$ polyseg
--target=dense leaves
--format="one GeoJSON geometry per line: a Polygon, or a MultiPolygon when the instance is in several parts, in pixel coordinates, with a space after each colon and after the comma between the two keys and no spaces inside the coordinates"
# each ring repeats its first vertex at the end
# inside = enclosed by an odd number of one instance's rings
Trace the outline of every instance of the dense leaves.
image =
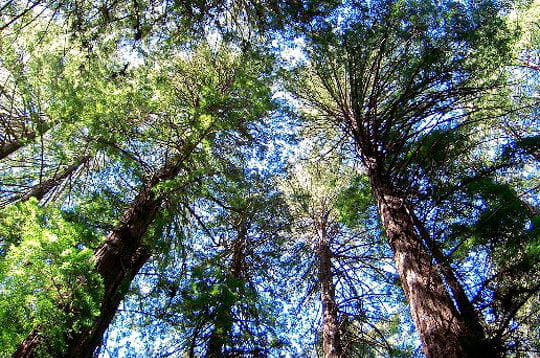
{"type": "Polygon", "coordinates": [[[540,348],[538,268],[540,264],[539,153],[539,2],[377,0],[373,1],[96,1],[6,1],[0,7],[0,356],[31,357],[49,356],[264,357],[292,356],[357,357],[518,357],[536,354],[540,348]]]}
{"type": "Polygon", "coordinates": [[[64,331],[77,330],[84,326],[90,325],[93,317],[99,314],[99,302],[102,294],[100,277],[92,272],[94,264],[92,259],[93,249],[100,241],[100,237],[82,223],[70,221],[65,213],[53,207],[45,209],[38,207],[35,199],[3,210],[2,214],[4,218],[0,225],[0,233],[3,254],[0,270],[0,284],[3,298],[0,307],[0,321],[3,327],[1,336],[2,356],[7,356],[14,351],[18,343],[35,327],[42,327],[44,337],[52,348],[48,350],[59,353],[64,351],[64,331]],[[77,316],[70,315],[70,307],[76,307],[77,316]]]}

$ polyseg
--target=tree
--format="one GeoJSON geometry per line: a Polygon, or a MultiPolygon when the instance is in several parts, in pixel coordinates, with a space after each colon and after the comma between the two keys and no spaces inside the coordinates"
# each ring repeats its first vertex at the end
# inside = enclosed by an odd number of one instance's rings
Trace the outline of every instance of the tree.
{"type": "MultiPolygon", "coordinates": [[[[38,327],[42,335],[33,337],[40,341],[46,341],[46,347],[40,347],[39,353],[63,349],[66,323],[74,319],[70,313],[76,307],[78,314],[77,327],[84,327],[91,322],[99,312],[99,303],[102,298],[102,280],[93,271],[92,248],[100,242],[100,237],[93,232],[83,223],[73,221],[57,207],[40,208],[34,198],[26,202],[20,202],[8,208],[8,215],[0,221],[0,236],[4,239],[0,267],[0,279],[3,297],[0,303],[0,318],[3,328],[0,340],[2,347],[2,356],[7,356],[15,351],[18,345],[33,328],[38,327]]],[[[38,342],[26,340],[31,344],[38,342]]]]}
{"type": "Polygon", "coordinates": [[[208,266],[216,266],[218,283],[211,286],[211,295],[217,300],[207,312],[212,318],[192,317],[199,321],[203,320],[213,325],[207,338],[204,356],[209,357],[233,356],[238,354],[255,357],[268,355],[274,349],[279,348],[280,343],[272,323],[272,308],[265,305],[262,294],[272,294],[272,267],[278,264],[276,256],[280,249],[280,242],[289,225],[287,212],[279,192],[274,192],[271,178],[262,178],[255,174],[246,173],[244,178],[240,177],[217,186],[218,191],[209,195],[208,199],[220,208],[215,223],[208,223],[216,236],[217,243],[224,248],[217,250],[217,255],[206,262],[216,262],[208,266]]]}
{"type": "Polygon", "coordinates": [[[308,163],[303,167],[296,167],[291,179],[284,184],[284,189],[290,196],[289,200],[293,209],[297,227],[309,230],[310,235],[309,244],[312,248],[315,258],[322,311],[322,344],[324,357],[333,358],[343,357],[343,349],[340,334],[339,310],[337,301],[333,263],[333,254],[331,248],[338,234],[336,213],[333,205],[337,199],[337,195],[341,187],[338,183],[337,175],[332,167],[314,164],[310,167],[308,163]]]}
{"type": "MultiPolygon", "coordinates": [[[[276,324],[277,307],[269,304],[268,298],[276,296],[280,283],[275,275],[278,269],[282,238],[288,227],[287,214],[279,193],[275,191],[271,177],[262,177],[253,170],[246,169],[247,163],[241,161],[237,168],[236,159],[222,168],[227,170],[202,179],[200,185],[185,194],[186,200],[175,215],[183,217],[181,226],[172,225],[164,231],[163,244],[175,250],[154,258],[156,264],[146,267],[144,279],[152,274],[159,278],[152,282],[154,288],[148,293],[148,279],[140,292],[135,291],[125,304],[124,320],[120,331],[127,331],[126,319],[146,331],[170,332],[161,336],[171,337],[165,352],[152,346],[155,336],[150,336],[141,355],[163,355],[184,354],[188,356],[267,356],[282,351],[283,345],[276,324]],[[142,296],[149,303],[142,309],[139,304],[142,296]],[[146,315],[150,315],[154,318],[149,322],[146,315]],[[130,318],[131,312],[139,316],[130,318]]],[[[117,355],[131,354],[124,350],[117,355]]],[[[110,341],[114,347],[114,338],[110,341]]]]}
{"type": "Polygon", "coordinates": [[[322,25],[318,32],[310,35],[310,61],[302,83],[293,90],[303,100],[314,108],[323,120],[327,119],[340,127],[355,144],[359,159],[365,167],[387,236],[392,248],[403,288],[408,299],[413,317],[428,357],[451,357],[478,356],[487,352],[497,357],[499,348],[490,343],[483,334],[473,328],[481,326],[481,322],[469,321],[455,306],[443,279],[418,231],[408,205],[408,189],[411,184],[401,179],[408,173],[409,148],[424,134],[440,128],[454,129],[478,120],[479,107],[470,106],[497,87],[497,75],[486,73],[487,69],[496,69],[498,64],[488,58],[491,54],[504,58],[506,40],[496,28],[503,23],[495,15],[497,8],[486,2],[474,10],[453,2],[436,5],[431,3],[381,2],[369,9],[358,6],[353,18],[344,17],[342,31],[334,31],[322,25]],[[478,39],[481,34],[489,35],[492,42],[487,46],[480,45],[478,39]],[[468,15],[464,18],[457,14],[465,10],[468,15]],[[441,16],[444,10],[449,11],[449,16],[441,16]]]}
{"type": "MultiPolygon", "coordinates": [[[[165,203],[165,199],[170,187],[173,191],[179,186],[178,173],[188,175],[195,171],[193,155],[203,155],[208,163],[211,157],[212,139],[220,140],[220,134],[234,133],[244,125],[257,120],[269,107],[268,99],[264,97],[267,93],[264,82],[257,79],[261,72],[256,60],[250,65],[247,57],[224,50],[219,57],[207,48],[203,48],[189,60],[179,60],[174,71],[177,76],[183,71],[190,71],[192,75],[183,82],[164,82],[173,92],[159,104],[170,106],[160,115],[171,124],[157,129],[162,132],[152,132],[155,128],[148,128],[149,140],[160,140],[179,135],[166,150],[166,156],[162,158],[162,167],[144,181],[138,193],[122,215],[118,223],[94,253],[95,271],[103,279],[104,295],[100,305],[100,313],[90,324],[82,328],[68,322],[65,335],[66,349],[55,353],[70,356],[91,356],[114,315],[119,304],[136,273],[152,254],[151,241],[146,244],[144,237],[155,217],[165,203]],[[253,103],[251,112],[246,113],[243,106],[249,101],[253,103]],[[177,132],[184,125],[189,125],[188,131],[181,134],[177,132]],[[175,97],[180,93],[191,93],[194,97],[175,97]],[[207,72],[207,63],[212,63],[213,72],[207,72]],[[198,92],[192,92],[194,85],[198,87],[198,92]],[[237,66],[243,58],[242,68],[237,66]]],[[[23,342],[14,356],[34,356],[42,341],[41,327],[37,327],[23,342]]],[[[76,319],[78,315],[76,306],[68,312],[76,319]]],[[[158,76],[163,82],[164,77],[158,76]]]]}
{"type": "Polygon", "coordinates": [[[139,356],[244,356],[421,357],[418,338],[427,357],[520,357],[540,348],[539,271],[539,168],[537,3],[501,4],[495,0],[459,1],[376,0],[368,3],[353,1],[223,1],[201,2],[126,0],[88,2],[79,0],[7,1],[0,6],[0,323],[0,356],[42,357],[139,356]],[[293,71],[288,57],[303,45],[306,55],[297,57],[293,71]],[[282,87],[273,80],[284,73],[282,87]]]}
{"type": "Polygon", "coordinates": [[[320,308],[321,315],[320,332],[323,357],[346,357],[356,341],[370,342],[370,348],[385,355],[393,354],[394,348],[386,341],[389,337],[375,328],[390,317],[379,307],[380,301],[391,300],[391,288],[385,286],[387,275],[383,267],[386,258],[384,245],[379,241],[378,221],[373,219],[374,210],[373,201],[364,177],[346,161],[335,153],[330,157],[321,156],[329,150],[320,149],[319,144],[310,144],[310,139],[300,145],[306,157],[298,156],[291,162],[288,174],[281,185],[292,213],[294,230],[289,243],[292,258],[296,257],[297,267],[309,266],[298,285],[315,286],[309,290],[318,293],[317,304],[320,308]],[[352,321],[374,329],[370,336],[363,330],[347,330],[352,321]]]}

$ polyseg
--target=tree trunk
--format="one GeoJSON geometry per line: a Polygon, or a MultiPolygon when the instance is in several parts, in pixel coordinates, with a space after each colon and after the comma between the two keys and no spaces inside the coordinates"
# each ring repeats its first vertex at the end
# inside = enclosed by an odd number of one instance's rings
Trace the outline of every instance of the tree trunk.
{"type": "Polygon", "coordinates": [[[40,334],[42,327],[38,326],[33,330],[19,346],[17,350],[13,355],[13,357],[27,358],[31,358],[36,357],[35,352],[38,347],[45,343],[43,338],[40,334]]]}
{"type": "Polygon", "coordinates": [[[36,136],[35,132],[31,132],[30,134],[23,139],[20,139],[5,143],[3,143],[0,147],[0,160],[5,158],[22,147],[24,146],[24,141],[34,139],[36,136]]]}
{"type": "MultiPolygon", "coordinates": [[[[135,275],[151,255],[150,250],[144,246],[142,238],[155,217],[161,206],[163,198],[154,196],[153,189],[156,185],[177,175],[180,165],[177,163],[163,168],[144,185],[130,207],[125,211],[119,224],[108,236],[100,247],[96,249],[94,256],[96,264],[95,271],[102,276],[104,287],[104,293],[99,316],[95,317],[92,325],[77,332],[68,332],[66,338],[66,352],[63,357],[90,358],[101,342],[102,336],[112,320],[117,309],[135,275]]],[[[40,329],[36,329],[25,339],[12,357],[20,357],[31,358],[36,357],[36,347],[40,344],[39,333],[40,329]]],[[[75,310],[74,315],[77,320],[77,314],[75,310]]]]}
{"type": "MultiPolygon", "coordinates": [[[[222,303],[216,309],[214,317],[214,326],[207,345],[206,358],[218,358],[228,356],[224,352],[226,344],[231,333],[233,317],[233,304],[222,303]]],[[[232,256],[229,270],[231,276],[235,279],[239,280],[244,277],[245,255],[245,248],[247,237],[247,225],[244,221],[237,230],[238,234],[231,246],[232,250],[232,256]]]]}
{"type": "Polygon", "coordinates": [[[333,281],[331,257],[332,257],[327,233],[325,223],[319,223],[318,234],[319,234],[318,251],[319,270],[318,274],[321,293],[322,311],[322,325],[323,353],[325,358],[339,358],[343,357],[339,328],[339,324],[337,315],[338,311],[335,295],[335,287],[333,281]]]}
{"type": "Polygon", "coordinates": [[[452,301],[447,292],[442,278],[420,238],[415,231],[414,221],[405,206],[404,198],[399,196],[373,160],[370,164],[368,160],[368,174],[381,219],[394,254],[396,266],[406,296],[411,310],[411,314],[422,342],[424,352],[428,358],[461,358],[478,357],[463,344],[463,339],[467,337],[467,332],[452,301]]]}
{"type": "Polygon", "coordinates": [[[431,237],[423,222],[416,216],[412,210],[408,209],[417,229],[429,251],[437,263],[437,267],[451,291],[462,321],[467,333],[463,340],[464,347],[475,356],[479,357],[483,356],[496,358],[501,356],[501,350],[492,342],[487,339],[484,328],[482,324],[481,317],[468,297],[463,287],[456,276],[447,258],[443,253],[435,241],[431,237]]]}

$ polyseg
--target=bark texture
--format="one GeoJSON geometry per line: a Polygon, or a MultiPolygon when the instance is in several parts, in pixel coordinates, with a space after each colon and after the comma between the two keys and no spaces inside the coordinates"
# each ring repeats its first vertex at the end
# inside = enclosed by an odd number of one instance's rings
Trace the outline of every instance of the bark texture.
{"type": "Polygon", "coordinates": [[[332,254],[330,249],[330,245],[325,223],[318,223],[318,233],[319,239],[317,252],[319,265],[318,272],[321,295],[322,311],[322,325],[323,353],[325,358],[342,358],[343,356],[338,318],[338,309],[335,294],[335,286],[333,282],[332,267],[332,254]]]}
{"type": "Polygon", "coordinates": [[[479,357],[473,353],[469,351],[464,341],[467,336],[467,330],[460,318],[459,314],[446,290],[443,280],[437,268],[434,264],[420,237],[416,234],[414,220],[406,208],[404,198],[400,197],[376,165],[370,165],[368,169],[368,174],[381,219],[394,254],[394,258],[404,291],[408,301],[413,319],[423,345],[424,352],[428,358],[454,358],[479,357]]]}
{"type": "Polygon", "coordinates": [[[27,337],[19,346],[17,350],[13,355],[13,357],[28,358],[36,357],[35,353],[37,348],[44,343],[43,337],[40,335],[41,327],[37,326],[27,337]]]}
{"type": "Polygon", "coordinates": [[[462,340],[464,347],[469,353],[470,356],[483,357],[502,357],[501,353],[502,349],[493,342],[488,339],[483,326],[481,317],[468,297],[462,285],[456,276],[447,258],[443,253],[437,244],[432,238],[422,221],[409,208],[409,212],[414,221],[416,227],[432,256],[436,261],[438,270],[439,270],[451,292],[462,322],[466,331],[466,333],[462,340]]]}
{"type": "MultiPolygon", "coordinates": [[[[163,168],[152,177],[142,188],[131,205],[124,213],[119,225],[113,229],[104,242],[95,252],[94,256],[96,264],[95,271],[102,276],[104,287],[104,295],[101,303],[100,314],[94,320],[92,325],[66,337],[66,345],[67,349],[64,358],[91,358],[95,350],[100,344],[103,335],[113,318],[115,313],[131,282],[139,270],[150,257],[152,252],[143,244],[143,237],[159,210],[163,201],[163,197],[156,197],[152,189],[158,184],[166,180],[174,178],[178,173],[180,165],[177,163],[163,168]]],[[[25,339],[12,357],[21,357],[30,358],[36,357],[36,348],[40,342],[40,330],[38,327],[25,339]]]]}

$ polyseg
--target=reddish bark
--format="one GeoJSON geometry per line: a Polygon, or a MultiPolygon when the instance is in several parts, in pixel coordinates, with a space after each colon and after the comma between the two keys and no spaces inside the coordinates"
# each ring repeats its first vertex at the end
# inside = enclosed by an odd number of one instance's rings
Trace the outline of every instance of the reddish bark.
{"type": "MultiPolygon", "coordinates": [[[[92,325],[77,332],[72,332],[66,338],[66,352],[63,357],[90,358],[101,342],[102,336],[112,320],[131,282],[139,270],[150,257],[152,252],[143,244],[143,237],[161,207],[163,198],[157,197],[153,191],[157,184],[175,177],[179,170],[179,163],[165,167],[153,176],[142,188],[129,208],[125,211],[119,224],[108,236],[102,245],[96,249],[94,256],[96,264],[95,271],[102,276],[104,287],[104,295],[101,304],[100,313],[94,320],[92,325]]],[[[31,358],[36,357],[36,347],[41,343],[40,328],[36,328],[21,344],[12,357],[20,357],[31,358]]]]}
{"type": "Polygon", "coordinates": [[[428,358],[452,358],[479,357],[467,351],[462,339],[467,336],[467,331],[447,291],[441,276],[415,229],[414,221],[404,204],[404,198],[400,197],[373,161],[368,168],[368,174],[381,219],[394,254],[394,258],[404,291],[410,306],[411,314],[423,345],[424,352],[428,358]]]}
{"type": "Polygon", "coordinates": [[[481,357],[483,356],[496,358],[501,356],[501,349],[495,346],[494,342],[489,341],[486,336],[481,317],[468,297],[462,285],[456,276],[447,258],[443,253],[437,244],[432,238],[425,226],[414,213],[410,208],[408,211],[413,219],[416,227],[432,256],[435,260],[439,271],[443,277],[451,292],[461,319],[466,330],[466,335],[461,339],[465,348],[472,356],[481,357]]]}
{"type": "Polygon", "coordinates": [[[35,357],[35,352],[38,347],[39,346],[44,343],[44,338],[40,335],[41,327],[40,325],[33,330],[19,346],[17,350],[13,355],[13,357],[27,358],[31,358],[35,357]]]}

